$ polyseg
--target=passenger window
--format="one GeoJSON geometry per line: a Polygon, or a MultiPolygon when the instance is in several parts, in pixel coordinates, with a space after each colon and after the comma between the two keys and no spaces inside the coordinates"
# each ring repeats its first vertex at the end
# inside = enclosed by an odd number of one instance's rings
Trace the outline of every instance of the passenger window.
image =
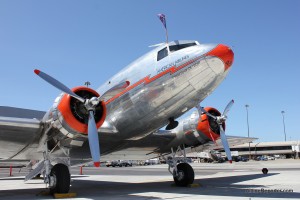
{"type": "Polygon", "coordinates": [[[168,51],[166,46],[165,48],[159,51],[158,50],[157,61],[158,61],[162,59],[167,56],[168,56],[168,51]]]}

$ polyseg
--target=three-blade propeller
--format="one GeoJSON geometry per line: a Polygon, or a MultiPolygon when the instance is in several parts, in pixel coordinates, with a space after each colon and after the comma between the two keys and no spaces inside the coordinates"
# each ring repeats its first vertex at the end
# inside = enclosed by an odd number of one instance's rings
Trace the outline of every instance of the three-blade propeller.
{"type": "Polygon", "coordinates": [[[100,166],[100,150],[98,134],[96,123],[94,118],[94,114],[96,106],[99,104],[101,98],[93,97],[90,99],[85,99],[79,96],[72,91],[66,86],[57,80],[45,73],[39,70],[35,69],[34,72],[40,77],[44,80],[63,92],[66,93],[75,98],[84,104],[85,108],[87,109],[89,113],[88,126],[88,137],[90,150],[93,161],[95,166],[98,167],[100,166]]]}
{"type": "Polygon", "coordinates": [[[220,135],[221,141],[227,156],[229,162],[232,163],[232,158],[231,153],[225,132],[222,125],[226,120],[227,118],[227,114],[231,108],[234,102],[234,100],[231,100],[227,105],[225,109],[224,110],[223,114],[220,115],[222,116],[215,116],[206,111],[204,108],[199,106],[198,108],[200,108],[201,112],[204,113],[215,120],[218,124],[220,129],[220,135]]]}

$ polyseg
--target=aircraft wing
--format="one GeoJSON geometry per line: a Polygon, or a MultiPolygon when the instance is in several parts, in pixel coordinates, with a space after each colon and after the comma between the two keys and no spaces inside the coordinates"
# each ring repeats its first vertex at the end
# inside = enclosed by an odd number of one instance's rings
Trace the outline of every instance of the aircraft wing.
{"type": "Polygon", "coordinates": [[[16,156],[32,143],[35,139],[39,137],[41,133],[42,124],[40,119],[44,112],[24,109],[10,107],[6,107],[0,106],[0,142],[1,160],[6,159],[10,159],[16,156]]]}
{"type": "MultiPolygon", "coordinates": [[[[229,144],[230,147],[235,147],[233,146],[240,145],[245,143],[254,142],[252,141],[259,139],[257,138],[249,137],[231,136],[227,136],[227,140],[229,144]]],[[[222,144],[221,139],[219,139],[214,142],[212,141],[200,146],[196,147],[196,151],[213,150],[219,149],[223,149],[223,145],[222,144]]]]}
{"type": "Polygon", "coordinates": [[[176,133],[173,132],[168,130],[158,130],[154,132],[146,135],[142,138],[132,138],[128,140],[127,140],[126,144],[119,149],[108,154],[102,156],[103,161],[104,160],[145,160],[159,157],[160,154],[170,153],[170,148],[167,147],[174,138],[176,138],[176,133]]]}
{"type": "MultiPolygon", "coordinates": [[[[227,136],[227,139],[230,147],[237,146],[235,145],[240,145],[245,143],[254,142],[252,141],[259,139],[257,138],[249,137],[248,139],[248,137],[232,136],[227,136]]],[[[216,142],[218,146],[219,144],[223,149],[223,146],[221,146],[222,144],[220,140],[219,138],[216,142]]]]}
{"type": "MultiPolygon", "coordinates": [[[[170,131],[158,130],[158,131],[138,141],[132,141],[125,146],[121,149],[113,152],[109,154],[102,156],[103,161],[104,160],[144,160],[159,157],[160,153],[165,155],[171,153],[169,148],[163,148],[166,146],[176,137],[176,134],[170,131]]],[[[186,148],[186,153],[190,153],[208,150],[219,149],[223,149],[222,143],[220,139],[218,139],[215,144],[213,141],[192,148],[190,147],[186,148]]],[[[258,138],[253,138],[234,136],[226,136],[230,147],[234,147],[233,146],[251,142],[258,138]]]]}

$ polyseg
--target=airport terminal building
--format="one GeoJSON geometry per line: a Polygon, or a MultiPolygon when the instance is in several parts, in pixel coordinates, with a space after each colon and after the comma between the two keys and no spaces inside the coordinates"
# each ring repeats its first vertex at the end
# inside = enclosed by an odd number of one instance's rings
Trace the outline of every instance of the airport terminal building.
{"type": "Polygon", "coordinates": [[[300,158],[300,141],[284,141],[280,142],[269,142],[247,143],[240,145],[234,146],[230,148],[232,152],[237,152],[239,156],[249,156],[254,157],[266,155],[272,156],[277,155],[284,156],[287,158],[293,158],[297,159],[300,158]]]}

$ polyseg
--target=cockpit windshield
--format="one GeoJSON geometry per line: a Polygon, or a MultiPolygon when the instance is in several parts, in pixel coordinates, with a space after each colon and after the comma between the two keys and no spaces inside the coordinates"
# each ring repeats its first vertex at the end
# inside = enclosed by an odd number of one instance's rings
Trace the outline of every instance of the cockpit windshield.
{"type": "MultiPolygon", "coordinates": [[[[197,43],[195,42],[183,43],[185,42],[174,41],[176,42],[172,42],[169,44],[169,48],[171,53],[185,48],[197,45],[197,43]]],[[[164,48],[159,51],[158,52],[157,57],[157,61],[158,61],[166,57],[167,55],[168,57],[168,51],[166,46],[165,48],[164,48]]]]}

